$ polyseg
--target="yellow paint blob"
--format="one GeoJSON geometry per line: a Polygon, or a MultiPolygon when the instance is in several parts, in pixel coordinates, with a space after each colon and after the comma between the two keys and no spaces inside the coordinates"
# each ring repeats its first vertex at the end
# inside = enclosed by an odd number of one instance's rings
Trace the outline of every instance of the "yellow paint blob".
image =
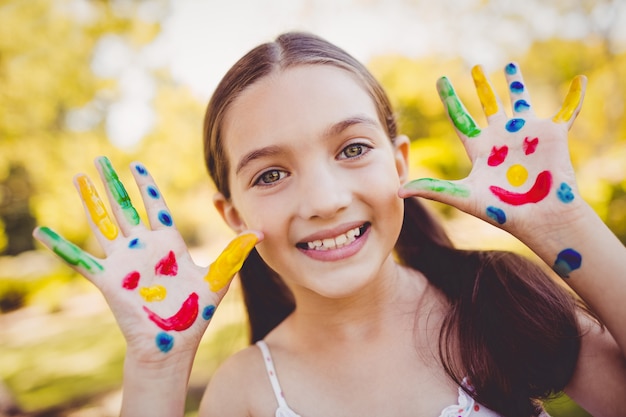
{"type": "Polygon", "coordinates": [[[471,72],[476,88],[477,93],[483,108],[486,116],[491,116],[497,113],[499,109],[495,94],[485,75],[481,66],[474,66],[471,72]]]}
{"type": "Polygon", "coordinates": [[[567,95],[561,108],[558,113],[554,116],[553,121],[559,123],[566,122],[570,120],[581,103],[583,96],[583,81],[584,77],[579,75],[573,79],[567,95]]]}
{"type": "Polygon", "coordinates": [[[209,284],[211,291],[216,292],[224,288],[241,268],[246,257],[258,241],[257,235],[250,233],[239,236],[232,240],[224,250],[210,266],[205,279],[209,284]]]}
{"type": "Polygon", "coordinates": [[[87,176],[83,175],[77,176],[77,181],[81,197],[90,215],[93,222],[100,231],[107,239],[112,240],[118,236],[118,229],[116,225],[111,219],[106,209],[95,188],[87,176]]]}
{"type": "Polygon", "coordinates": [[[508,168],[506,176],[509,182],[512,186],[517,187],[521,186],[525,183],[528,177],[528,172],[526,168],[519,164],[515,164],[508,168]]]}
{"type": "Polygon", "coordinates": [[[164,300],[167,294],[166,288],[160,285],[156,285],[149,287],[143,287],[139,289],[139,294],[143,297],[146,302],[155,302],[164,300]]]}

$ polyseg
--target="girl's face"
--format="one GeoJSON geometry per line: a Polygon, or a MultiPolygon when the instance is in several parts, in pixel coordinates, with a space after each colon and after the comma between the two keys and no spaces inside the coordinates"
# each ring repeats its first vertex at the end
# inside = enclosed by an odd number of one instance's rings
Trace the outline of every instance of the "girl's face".
{"type": "Polygon", "coordinates": [[[265,239],[256,247],[265,262],[281,276],[297,297],[299,292],[311,292],[333,298],[348,296],[393,267],[391,253],[401,227],[403,216],[403,201],[397,196],[397,191],[406,178],[408,141],[405,137],[397,137],[394,146],[387,136],[379,120],[373,101],[353,74],[335,67],[320,65],[307,65],[275,72],[252,85],[232,103],[224,120],[223,139],[230,166],[229,177],[232,199],[226,200],[219,193],[215,199],[216,206],[227,222],[237,232],[250,229],[263,231],[265,239]]]}

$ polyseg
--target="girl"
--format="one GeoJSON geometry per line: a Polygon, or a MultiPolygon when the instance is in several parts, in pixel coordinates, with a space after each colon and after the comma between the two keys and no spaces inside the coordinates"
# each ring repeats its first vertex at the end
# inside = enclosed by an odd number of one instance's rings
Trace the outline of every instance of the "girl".
{"type": "Polygon", "coordinates": [[[567,148],[567,133],[581,107],[586,81],[576,77],[562,108],[552,120],[534,116],[518,66],[505,67],[514,113],[510,119],[479,66],[472,73],[489,125],[481,129],[463,107],[447,79],[442,78],[436,87],[474,166],[468,177],[456,182],[422,179],[406,183],[409,140],[398,134],[391,108],[381,87],[361,64],[332,44],[309,34],[288,33],[249,52],[227,72],[208,105],[205,121],[206,163],[218,190],[214,203],[228,225],[240,234],[208,270],[193,264],[150,175],[141,164],[132,165],[153,230],[144,228],[107,159],[97,161],[119,226],[119,232],[86,176],[76,178],[92,227],[107,252],[106,260],[95,259],[44,227],[34,234],[99,287],[115,313],[128,343],[122,415],[182,415],[188,375],[200,338],[231,277],[239,270],[251,326],[251,346],[228,359],[212,378],[199,411],[200,416],[541,416],[541,400],[563,390],[595,416],[621,416],[626,406],[626,328],[621,324],[626,316],[626,250],[578,194],[567,148]],[[509,252],[457,250],[415,196],[448,203],[507,230],[529,246],[582,298],[587,309],[537,265],[509,252]]]}

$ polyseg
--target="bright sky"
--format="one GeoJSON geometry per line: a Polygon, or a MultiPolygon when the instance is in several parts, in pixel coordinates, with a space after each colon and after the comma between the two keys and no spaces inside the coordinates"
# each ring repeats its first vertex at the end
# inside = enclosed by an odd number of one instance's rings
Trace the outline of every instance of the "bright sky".
{"type": "MultiPolygon", "coordinates": [[[[112,142],[124,148],[137,142],[151,129],[154,117],[150,104],[155,88],[148,71],[156,67],[168,67],[176,81],[189,86],[202,101],[207,100],[219,79],[234,62],[251,48],[287,30],[304,30],[313,32],[344,48],[364,62],[376,54],[398,53],[413,57],[438,53],[447,56],[460,56],[471,65],[481,63],[489,71],[499,68],[528,46],[532,40],[558,36],[565,38],[585,38],[592,31],[613,28],[609,35],[623,46],[626,42],[626,1],[599,1],[591,13],[582,13],[571,6],[569,12],[557,13],[552,2],[540,0],[299,0],[170,0],[168,9],[163,7],[167,0],[144,0],[139,14],[147,19],[156,19],[162,21],[162,31],[155,41],[140,51],[131,51],[121,38],[109,37],[102,40],[95,56],[93,68],[98,74],[119,78],[122,95],[121,100],[110,108],[107,120],[107,128],[112,142]]],[[[124,5],[124,0],[113,2],[124,5]]],[[[564,1],[568,4],[580,2],[564,1]]]]}

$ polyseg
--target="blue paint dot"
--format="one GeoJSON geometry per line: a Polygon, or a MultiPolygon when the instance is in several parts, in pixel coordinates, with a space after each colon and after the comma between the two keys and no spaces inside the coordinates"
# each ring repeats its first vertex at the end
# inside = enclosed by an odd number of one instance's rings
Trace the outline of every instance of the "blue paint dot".
{"type": "Polygon", "coordinates": [[[509,63],[505,68],[506,73],[509,75],[514,75],[516,74],[518,70],[516,65],[513,63],[509,63]]]}
{"type": "Polygon", "coordinates": [[[162,352],[166,353],[170,351],[173,347],[174,343],[174,337],[164,332],[160,332],[156,337],[156,342],[157,346],[162,352]]]}
{"type": "Polygon", "coordinates": [[[213,316],[216,310],[216,307],[212,305],[208,305],[210,306],[207,306],[203,309],[202,316],[205,320],[210,320],[213,316]]]}
{"type": "Polygon", "coordinates": [[[568,278],[570,273],[575,270],[580,268],[582,263],[582,256],[576,251],[570,248],[569,248],[562,251],[558,254],[553,268],[557,274],[563,278],[568,278]]]}
{"type": "Polygon", "coordinates": [[[167,211],[163,210],[158,213],[158,218],[161,223],[166,226],[172,226],[173,222],[171,217],[170,215],[167,211]]]}
{"type": "Polygon", "coordinates": [[[522,93],[524,90],[524,84],[518,81],[515,81],[510,84],[510,91],[517,94],[522,93]]]}
{"type": "Polygon", "coordinates": [[[141,164],[137,164],[135,168],[137,172],[141,175],[146,176],[148,173],[146,167],[141,164]]]}
{"type": "Polygon", "coordinates": [[[515,118],[510,120],[506,123],[506,130],[513,133],[518,131],[522,129],[522,128],[525,124],[525,120],[523,119],[519,119],[515,118]]]}
{"type": "Polygon", "coordinates": [[[128,247],[131,249],[136,249],[145,247],[145,245],[137,238],[135,238],[129,241],[128,247]]]}
{"type": "Polygon", "coordinates": [[[517,112],[521,112],[526,111],[530,108],[530,104],[525,100],[519,100],[514,103],[514,110],[517,112]]]}
{"type": "Polygon", "coordinates": [[[494,220],[499,224],[504,224],[506,221],[506,215],[502,209],[493,206],[489,206],[488,208],[487,206],[486,212],[487,216],[488,216],[494,220]]]}
{"type": "Polygon", "coordinates": [[[158,199],[160,196],[160,194],[157,188],[151,185],[146,189],[149,196],[154,199],[158,199]]]}
{"type": "Polygon", "coordinates": [[[564,203],[568,203],[574,200],[575,197],[570,186],[563,182],[557,190],[557,195],[560,200],[564,203]]]}

